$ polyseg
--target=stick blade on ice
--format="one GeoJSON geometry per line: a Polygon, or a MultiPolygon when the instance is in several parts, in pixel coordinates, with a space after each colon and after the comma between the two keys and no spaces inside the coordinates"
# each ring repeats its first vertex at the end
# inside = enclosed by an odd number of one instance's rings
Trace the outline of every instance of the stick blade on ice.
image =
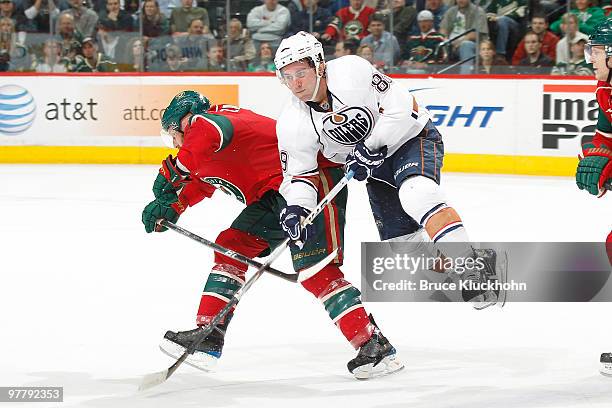
{"type": "Polygon", "coordinates": [[[166,381],[168,377],[168,369],[162,371],[145,375],[138,389],[139,391],[143,391],[149,389],[158,385],[166,381]]]}

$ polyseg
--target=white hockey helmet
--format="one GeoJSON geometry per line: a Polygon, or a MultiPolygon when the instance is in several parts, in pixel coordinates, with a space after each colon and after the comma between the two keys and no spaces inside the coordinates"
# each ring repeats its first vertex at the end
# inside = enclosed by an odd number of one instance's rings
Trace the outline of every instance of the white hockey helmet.
{"type": "Polygon", "coordinates": [[[284,67],[292,63],[306,58],[310,58],[316,67],[320,62],[324,62],[324,53],[322,44],[312,35],[303,31],[301,31],[291,36],[282,40],[276,52],[274,62],[278,78],[283,81],[280,70],[284,67]]]}

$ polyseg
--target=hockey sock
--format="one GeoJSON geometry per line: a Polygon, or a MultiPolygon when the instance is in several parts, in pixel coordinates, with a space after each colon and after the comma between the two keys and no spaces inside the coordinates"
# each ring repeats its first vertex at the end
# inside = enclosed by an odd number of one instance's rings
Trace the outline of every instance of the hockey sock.
{"type": "MultiPolygon", "coordinates": [[[[238,261],[215,252],[215,264],[209,275],[203,291],[197,314],[196,324],[201,325],[208,324],[230,300],[233,296],[244,284],[247,265],[238,261]]],[[[260,238],[236,229],[230,228],[219,234],[216,243],[224,247],[235,251],[249,257],[255,257],[268,247],[267,243],[260,238]]]]}
{"type": "Polygon", "coordinates": [[[344,278],[343,274],[337,265],[330,264],[313,276],[302,282],[303,287],[317,297],[322,303],[332,320],[352,346],[357,349],[371,338],[374,328],[369,319],[360,298],[360,291],[347,281],[344,278]]]}

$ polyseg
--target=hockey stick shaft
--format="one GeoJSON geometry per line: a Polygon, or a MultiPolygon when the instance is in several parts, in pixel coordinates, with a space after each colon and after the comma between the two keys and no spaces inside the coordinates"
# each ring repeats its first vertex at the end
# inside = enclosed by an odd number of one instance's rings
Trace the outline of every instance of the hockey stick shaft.
{"type": "MultiPolygon", "coordinates": [[[[186,359],[214,329],[249,289],[260,277],[268,266],[274,262],[284,251],[289,245],[290,239],[286,238],[272,253],[268,259],[255,273],[233,296],[223,309],[218,313],[181,356],[177,361],[164,372],[154,374],[146,377],[140,387],[141,390],[155,386],[162,383],[170,377],[186,359]]],[[[323,211],[323,210],[348,183],[355,173],[350,170],[317,205],[307,217],[302,222],[302,228],[312,223],[316,216],[323,211]]]]}
{"type": "MultiPolygon", "coordinates": [[[[210,241],[187,230],[171,222],[161,218],[157,223],[178,233],[204,245],[218,253],[248,265],[255,268],[259,268],[263,266],[263,264],[237,252],[226,248],[214,242],[210,241]]],[[[291,282],[297,282],[298,278],[298,273],[289,274],[268,266],[265,270],[266,272],[291,282]]]]}
{"type": "MultiPolygon", "coordinates": [[[[259,278],[263,273],[284,251],[289,245],[290,239],[286,238],[272,253],[266,261],[245,284],[245,285],[236,292],[228,304],[216,315],[208,326],[194,341],[181,357],[172,367],[176,366],[172,372],[184,361],[188,354],[192,354],[199,345],[214,329],[225,316],[238,302],[243,295],[259,278]]],[[[302,228],[312,223],[316,216],[322,212],[325,206],[329,204],[348,183],[354,174],[351,170],[317,205],[306,218],[302,222],[302,228]]],[[[171,373],[169,369],[169,376],[171,373]]]]}

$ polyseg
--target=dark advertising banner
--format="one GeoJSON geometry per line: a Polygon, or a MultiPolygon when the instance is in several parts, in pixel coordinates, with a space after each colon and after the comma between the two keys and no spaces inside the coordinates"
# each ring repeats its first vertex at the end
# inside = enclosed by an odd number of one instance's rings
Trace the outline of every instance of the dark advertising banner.
{"type": "Polygon", "coordinates": [[[612,301],[611,261],[605,243],[552,243],[548,242],[526,243],[447,243],[443,244],[423,243],[401,243],[378,242],[374,243],[362,243],[362,292],[364,301],[377,302],[392,302],[463,301],[468,293],[496,293],[501,302],[571,302],[612,301]],[[474,248],[476,252],[471,251],[469,244],[474,248]]]}

